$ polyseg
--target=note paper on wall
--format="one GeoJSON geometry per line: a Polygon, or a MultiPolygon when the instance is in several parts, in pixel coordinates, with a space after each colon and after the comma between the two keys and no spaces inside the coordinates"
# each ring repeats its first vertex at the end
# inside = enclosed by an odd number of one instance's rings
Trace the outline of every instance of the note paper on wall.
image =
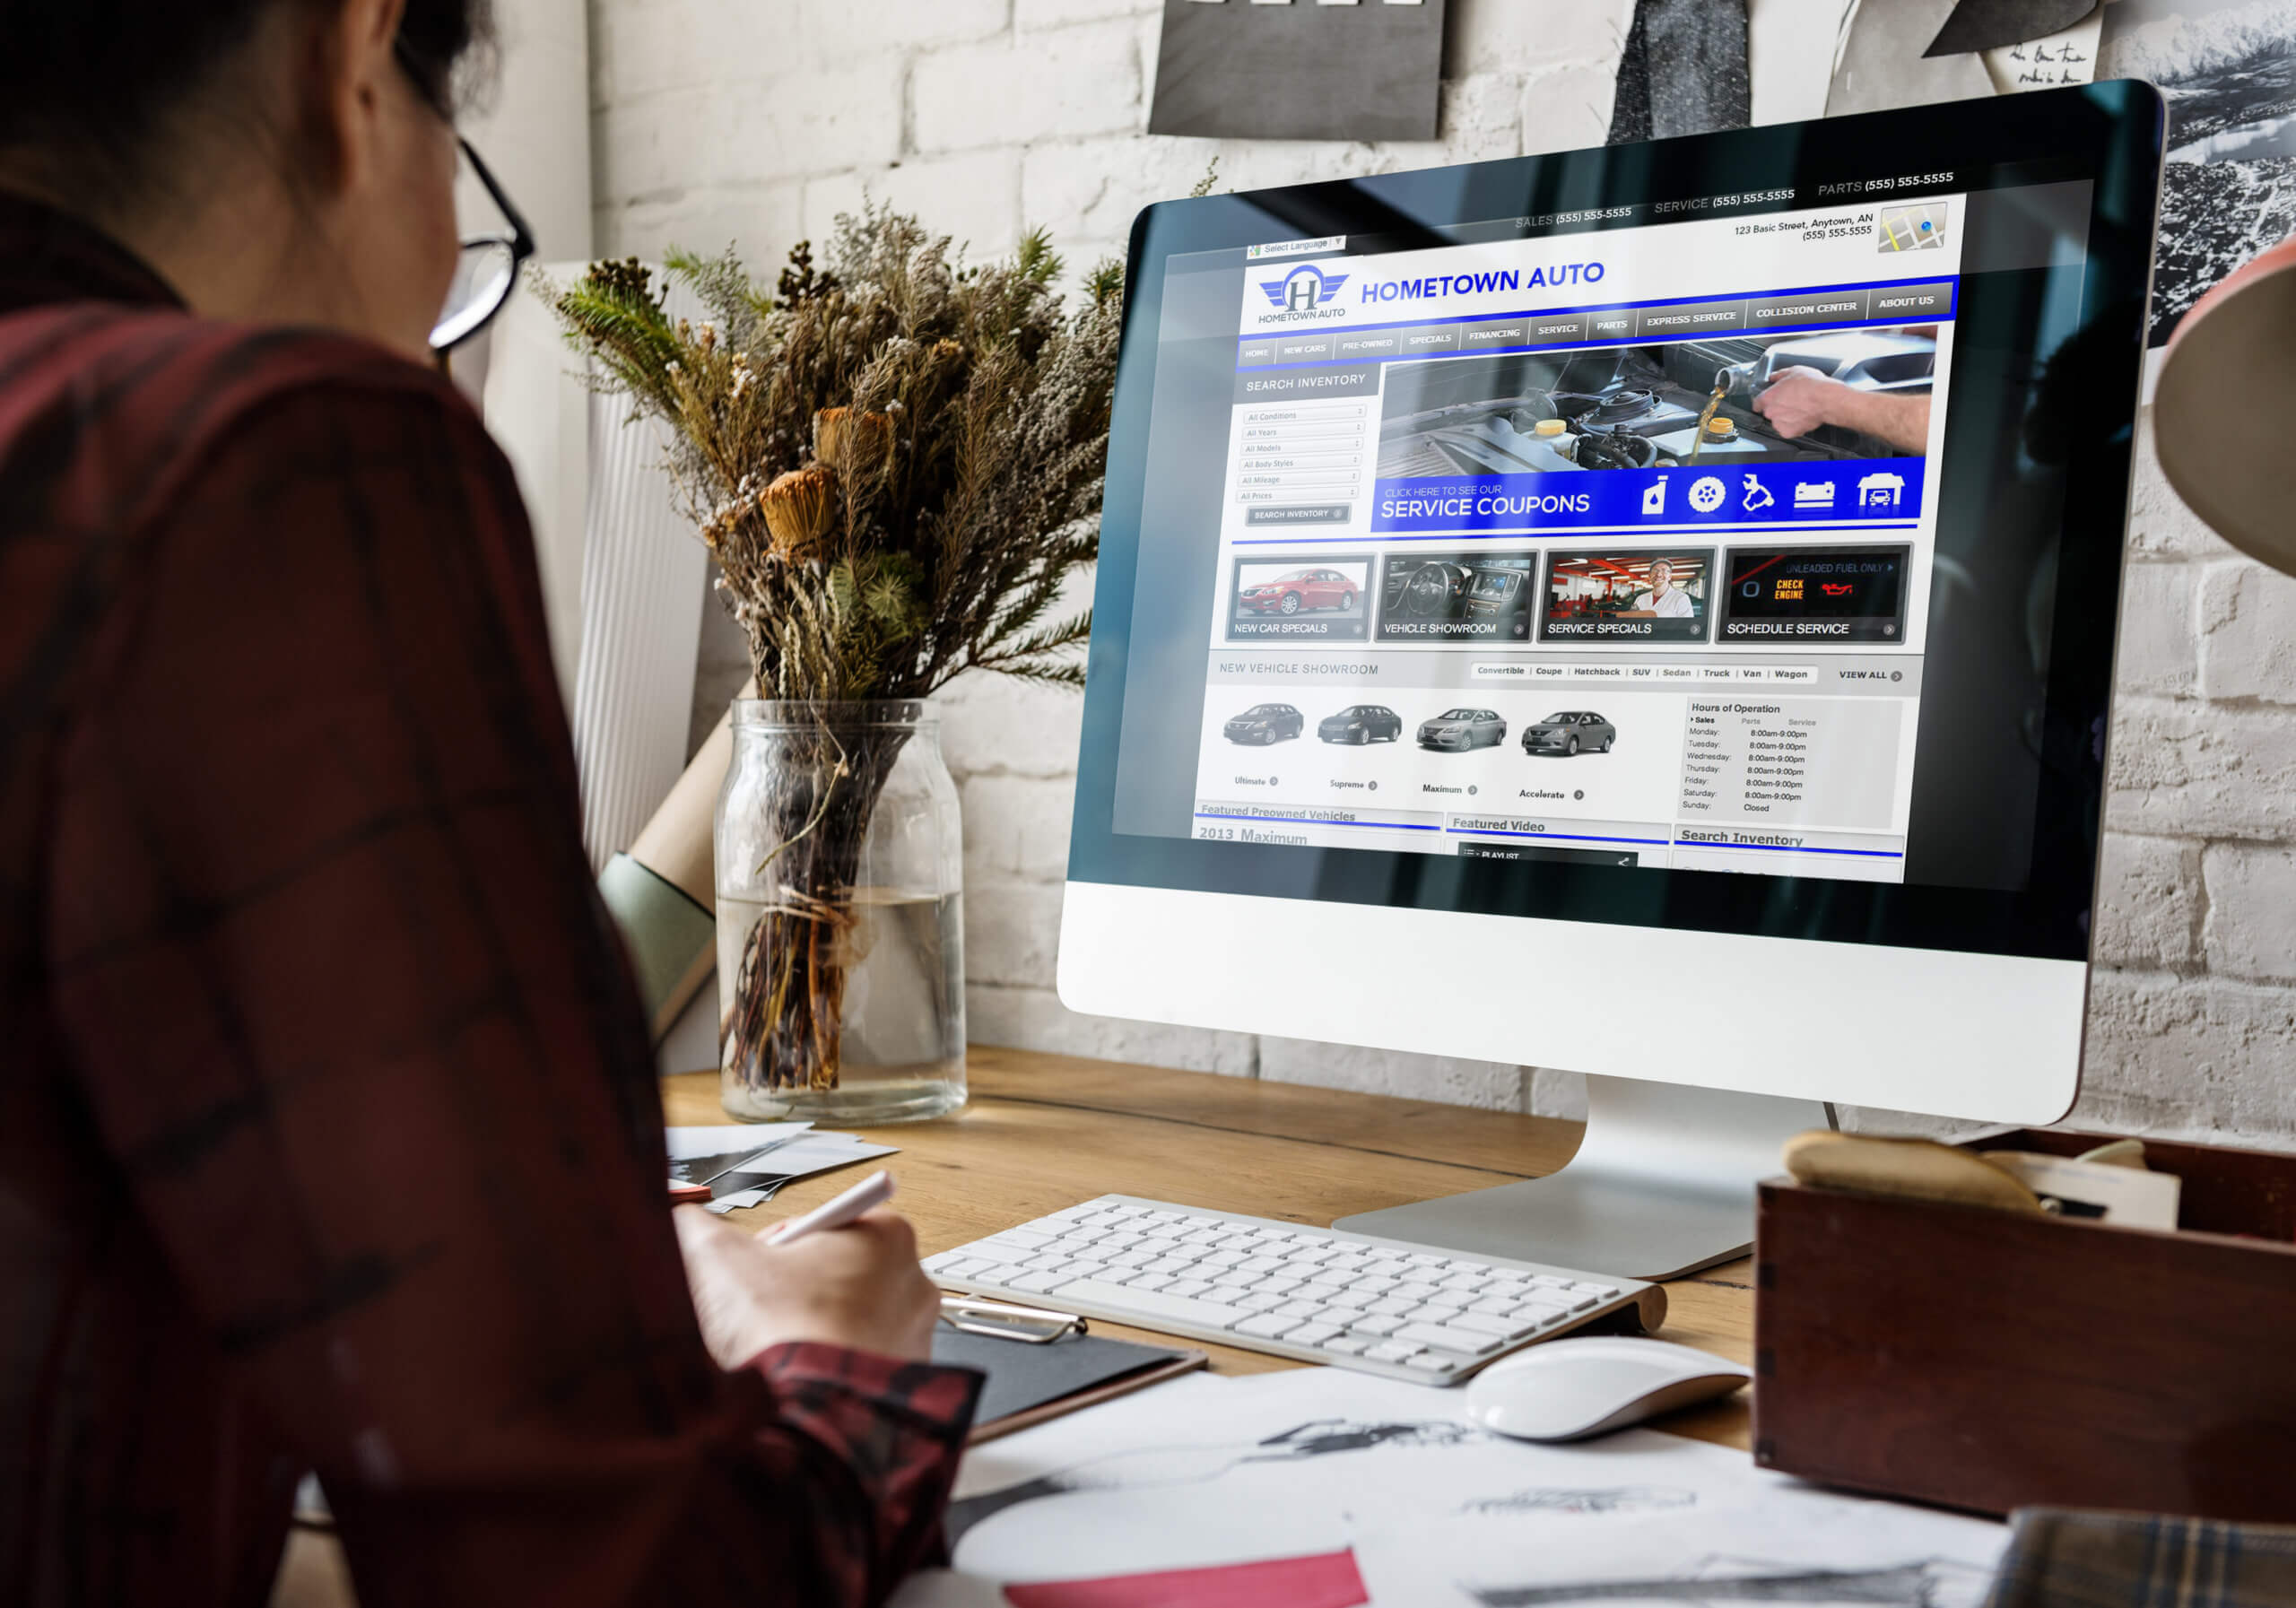
{"type": "Polygon", "coordinates": [[[1361,4],[1289,0],[1166,0],[1150,134],[1274,139],[1427,140],[1436,137],[1445,0],[1361,0],[1361,4]]]}

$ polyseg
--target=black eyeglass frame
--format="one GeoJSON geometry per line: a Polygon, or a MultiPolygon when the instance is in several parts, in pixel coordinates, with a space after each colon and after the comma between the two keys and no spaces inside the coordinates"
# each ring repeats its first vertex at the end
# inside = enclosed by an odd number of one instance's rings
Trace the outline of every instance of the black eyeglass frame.
{"type": "MultiPolygon", "coordinates": [[[[484,234],[463,237],[459,242],[462,252],[488,248],[502,248],[511,254],[511,269],[500,297],[473,323],[443,345],[433,343],[432,352],[443,355],[483,331],[500,312],[514,291],[526,265],[536,254],[537,247],[526,221],[480,154],[466,138],[456,132],[457,146],[496,208],[509,225],[509,235],[484,234]]],[[[453,126],[452,112],[427,86],[428,83],[413,52],[402,38],[394,43],[394,56],[418,93],[440,117],[453,126]]]]}

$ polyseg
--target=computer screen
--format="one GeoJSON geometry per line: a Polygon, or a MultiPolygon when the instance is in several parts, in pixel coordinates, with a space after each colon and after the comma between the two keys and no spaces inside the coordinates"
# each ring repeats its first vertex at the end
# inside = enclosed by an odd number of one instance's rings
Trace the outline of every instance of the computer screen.
{"type": "Polygon", "coordinates": [[[2096,89],[1178,203],[1149,209],[1135,231],[1071,877],[1105,884],[2084,960],[2098,840],[2112,642],[2158,168],[2158,121],[2142,85],[2096,89]]]}

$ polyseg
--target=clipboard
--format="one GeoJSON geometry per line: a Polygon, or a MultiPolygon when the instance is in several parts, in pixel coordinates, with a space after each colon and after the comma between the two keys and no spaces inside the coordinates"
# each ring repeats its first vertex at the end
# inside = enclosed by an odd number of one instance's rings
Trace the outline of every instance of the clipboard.
{"type": "Polygon", "coordinates": [[[1155,1347],[1086,1334],[1069,1333],[1048,1342],[957,1331],[944,1321],[935,1329],[932,1359],[935,1363],[975,1368],[987,1376],[967,1444],[978,1445],[1149,1386],[1206,1366],[1209,1355],[1201,1350],[1155,1347]]]}

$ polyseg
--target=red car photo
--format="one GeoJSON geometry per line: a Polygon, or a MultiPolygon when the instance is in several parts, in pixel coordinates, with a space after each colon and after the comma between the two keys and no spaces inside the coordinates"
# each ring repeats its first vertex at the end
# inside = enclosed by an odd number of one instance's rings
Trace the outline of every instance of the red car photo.
{"type": "Polygon", "coordinates": [[[1326,609],[1351,611],[1356,607],[1360,590],[1356,582],[1335,569],[1312,568],[1295,570],[1270,580],[1244,587],[1238,595],[1240,607],[1257,613],[1277,613],[1290,616],[1308,610],[1326,609]]]}

